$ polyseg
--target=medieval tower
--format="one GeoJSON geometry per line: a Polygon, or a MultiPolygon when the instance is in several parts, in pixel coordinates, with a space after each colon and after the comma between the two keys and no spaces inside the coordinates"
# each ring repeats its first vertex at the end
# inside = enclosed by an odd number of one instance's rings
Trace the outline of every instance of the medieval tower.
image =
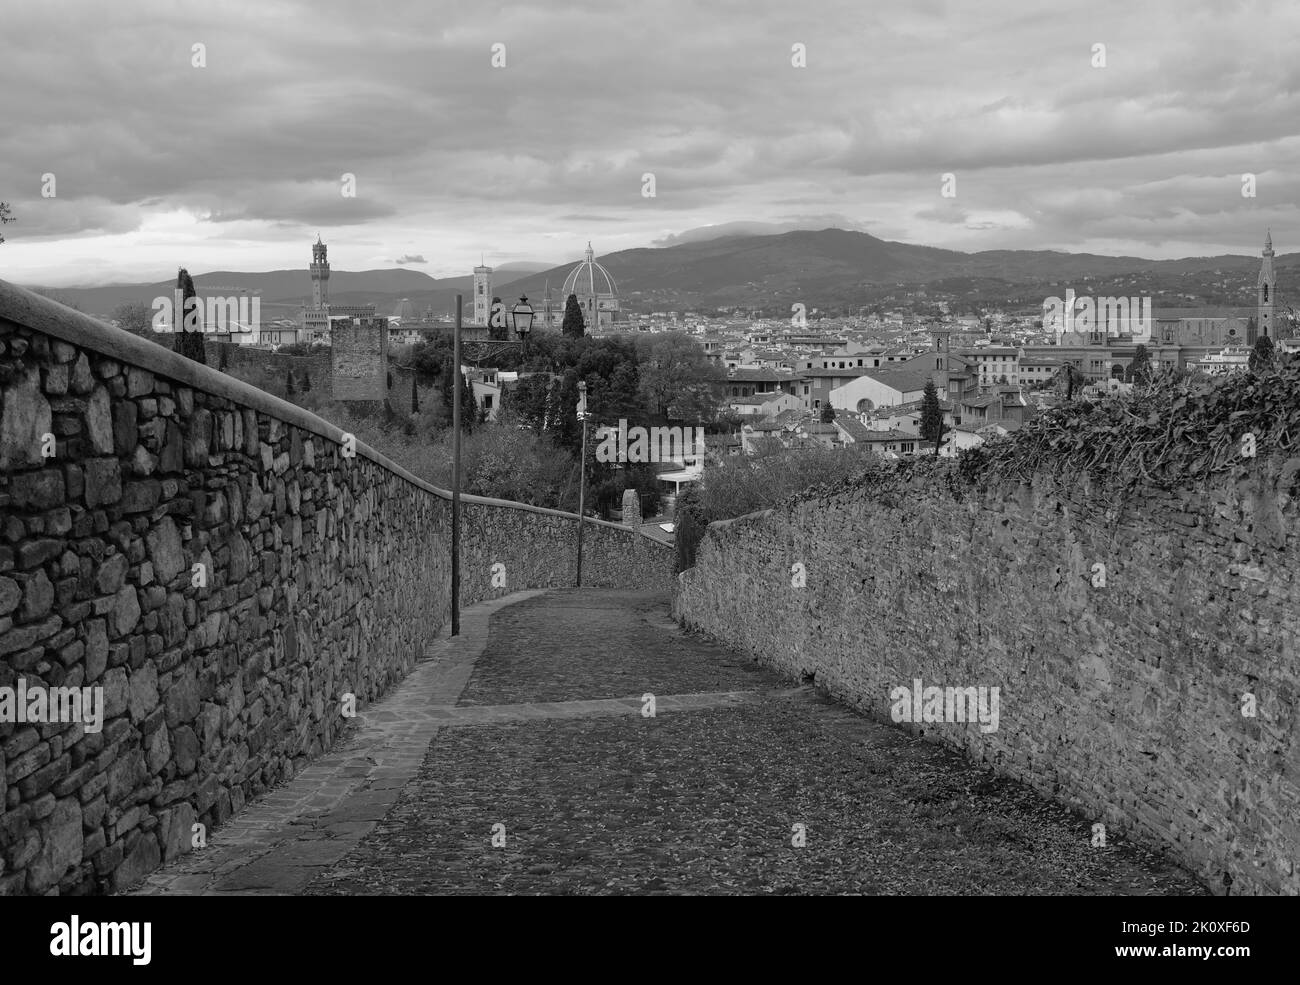
{"type": "Polygon", "coordinates": [[[474,302],[473,325],[488,326],[492,300],[492,287],[491,282],[492,268],[482,264],[474,268],[474,302]]]}
{"type": "Polygon", "coordinates": [[[318,310],[324,309],[328,304],[328,282],[330,271],[327,255],[327,247],[321,240],[318,233],[318,242],[312,246],[313,258],[310,268],[312,281],[313,299],[312,307],[318,310]]]}

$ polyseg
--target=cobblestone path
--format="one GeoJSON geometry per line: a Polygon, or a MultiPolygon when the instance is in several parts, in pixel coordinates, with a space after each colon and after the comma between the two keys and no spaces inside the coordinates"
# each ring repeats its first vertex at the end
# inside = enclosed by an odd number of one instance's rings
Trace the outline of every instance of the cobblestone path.
{"type": "Polygon", "coordinates": [[[586,590],[520,594],[467,612],[461,638],[443,641],[392,696],[361,712],[358,729],[333,752],[217,832],[210,847],[154,874],[140,891],[151,893],[454,894],[791,894],[795,893],[1203,895],[1206,890],[1175,866],[1120,843],[1092,849],[1089,824],[1015,783],[997,779],[956,754],[859,715],[761,668],[749,658],[676,629],[662,596],[586,590]],[[655,695],[655,717],[643,716],[645,694],[655,695]]]}

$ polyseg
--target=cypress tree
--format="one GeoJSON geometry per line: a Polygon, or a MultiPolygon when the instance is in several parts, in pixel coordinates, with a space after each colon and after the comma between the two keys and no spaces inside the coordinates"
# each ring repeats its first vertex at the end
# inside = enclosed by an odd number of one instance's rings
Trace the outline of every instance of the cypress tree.
{"type": "Polygon", "coordinates": [[[416,415],[419,411],[419,405],[417,385],[417,379],[414,373],[412,376],[411,403],[411,413],[416,415]]]}
{"type": "Polygon", "coordinates": [[[287,375],[286,384],[286,392],[287,396],[292,397],[297,393],[292,368],[290,368],[287,375]]]}
{"type": "Polygon", "coordinates": [[[1139,385],[1146,383],[1151,374],[1150,354],[1145,345],[1138,344],[1134,356],[1127,369],[1126,373],[1127,381],[1139,385]]]}
{"type": "Polygon", "coordinates": [[[572,338],[582,338],[585,334],[585,323],[581,308],[575,294],[570,294],[567,299],[562,325],[562,334],[572,338]]]}
{"type": "Polygon", "coordinates": [[[933,378],[928,378],[923,393],[920,433],[923,440],[934,441],[936,456],[939,452],[944,429],[942,411],[939,401],[937,390],[933,378]]]}
{"type": "Polygon", "coordinates": [[[452,418],[452,406],[453,394],[459,389],[461,425],[463,429],[470,430],[476,421],[478,410],[470,384],[463,373],[453,373],[453,360],[447,360],[444,364],[444,370],[442,384],[442,400],[447,413],[448,423],[452,418]],[[459,376],[459,385],[454,381],[453,376],[459,376]]]}
{"type": "Polygon", "coordinates": [[[173,346],[175,351],[201,364],[206,364],[203,340],[203,318],[202,311],[197,302],[197,296],[193,281],[187,270],[182,268],[178,271],[177,286],[182,292],[182,308],[175,313],[177,331],[173,346]],[[187,319],[185,314],[189,307],[189,301],[192,297],[196,300],[194,317],[187,319]],[[197,331],[188,331],[185,327],[187,320],[192,321],[196,324],[197,331]]]}

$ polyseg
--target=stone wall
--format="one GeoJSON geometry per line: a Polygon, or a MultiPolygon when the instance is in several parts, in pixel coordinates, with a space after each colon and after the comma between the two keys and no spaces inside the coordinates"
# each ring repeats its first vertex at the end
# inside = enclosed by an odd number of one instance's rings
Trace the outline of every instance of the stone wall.
{"type": "Polygon", "coordinates": [[[291,370],[300,390],[305,379],[310,382],[311,389],[328,398],[332,396],[331,377],[331,356],[329,347],[320,347],[307,356],[300,356],[205,339],[205,355],[208,365],[215,368],[220,367],[224,352],[227,370],[247,372],[257,381],[259,373],[274,377],[280,384],[284,384],[291,370]]]}
{"type": "MultiPolygon", "coordinates": [[[[87,732],[82,723],[0,723],[0,894],[118,891],[192,846],[193,825],[218,826],[251,798],[288,779],[339,736],[345,693],[364,706],[406,675],[450,617],[450,498],[358,442],[349,457],[346,435],[319,418],[227,376],[0,281],[0,687],[101,687],[105,704],[102,730],[87,732]]],[[[462,537],[462,605],[521,589],[574,584],[576,516],[466,496],[462,537]]],[[[625,528],[589,520],[584,537],[583,584],[667,589],[671,583],[671,551],[625,528]]]]}
{"type": "Polygon", "coordinates": [[[709,527],[694,567],[679,575],[674,609],[680,621],[740,647],[792,676],[807,676],[871,715],[893,720],[895,687],[999,687],[1001,711],[996,732],[968,722],[925,721],[905,726],[958,749],[1082,812],[1094,823],[1178,858],[1219,894],[1296,894],[1300,889],[1300,742],[1298,738],[1300,599],[1295,482],[1300,460],[1263,462],[1195,489],[1138,489],[1126,499],[1105,484],[1057,484],[1040,476],[1032,484],[976,489],[961,499],[921,477],[877,489],[857,488],[709,527]]]}
{"type": "Polygon", "coordinates": [[[330,328],[331,369],[331,383],[333,400],[384,402],[388,395],[387,377],[388,369],[388,324],[386,318],[331,319],[330,328]]]}

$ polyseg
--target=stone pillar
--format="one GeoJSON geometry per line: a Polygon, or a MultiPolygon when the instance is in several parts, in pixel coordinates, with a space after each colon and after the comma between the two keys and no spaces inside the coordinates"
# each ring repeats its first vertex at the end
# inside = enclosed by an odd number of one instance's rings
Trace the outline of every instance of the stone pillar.
{"type": "Polygon", "coordinates": [[[633,489],[626,489],[623,494],[622,505],[623,523],[634,528],[641,526],[642,521],[639,494],[633,489]]]}

